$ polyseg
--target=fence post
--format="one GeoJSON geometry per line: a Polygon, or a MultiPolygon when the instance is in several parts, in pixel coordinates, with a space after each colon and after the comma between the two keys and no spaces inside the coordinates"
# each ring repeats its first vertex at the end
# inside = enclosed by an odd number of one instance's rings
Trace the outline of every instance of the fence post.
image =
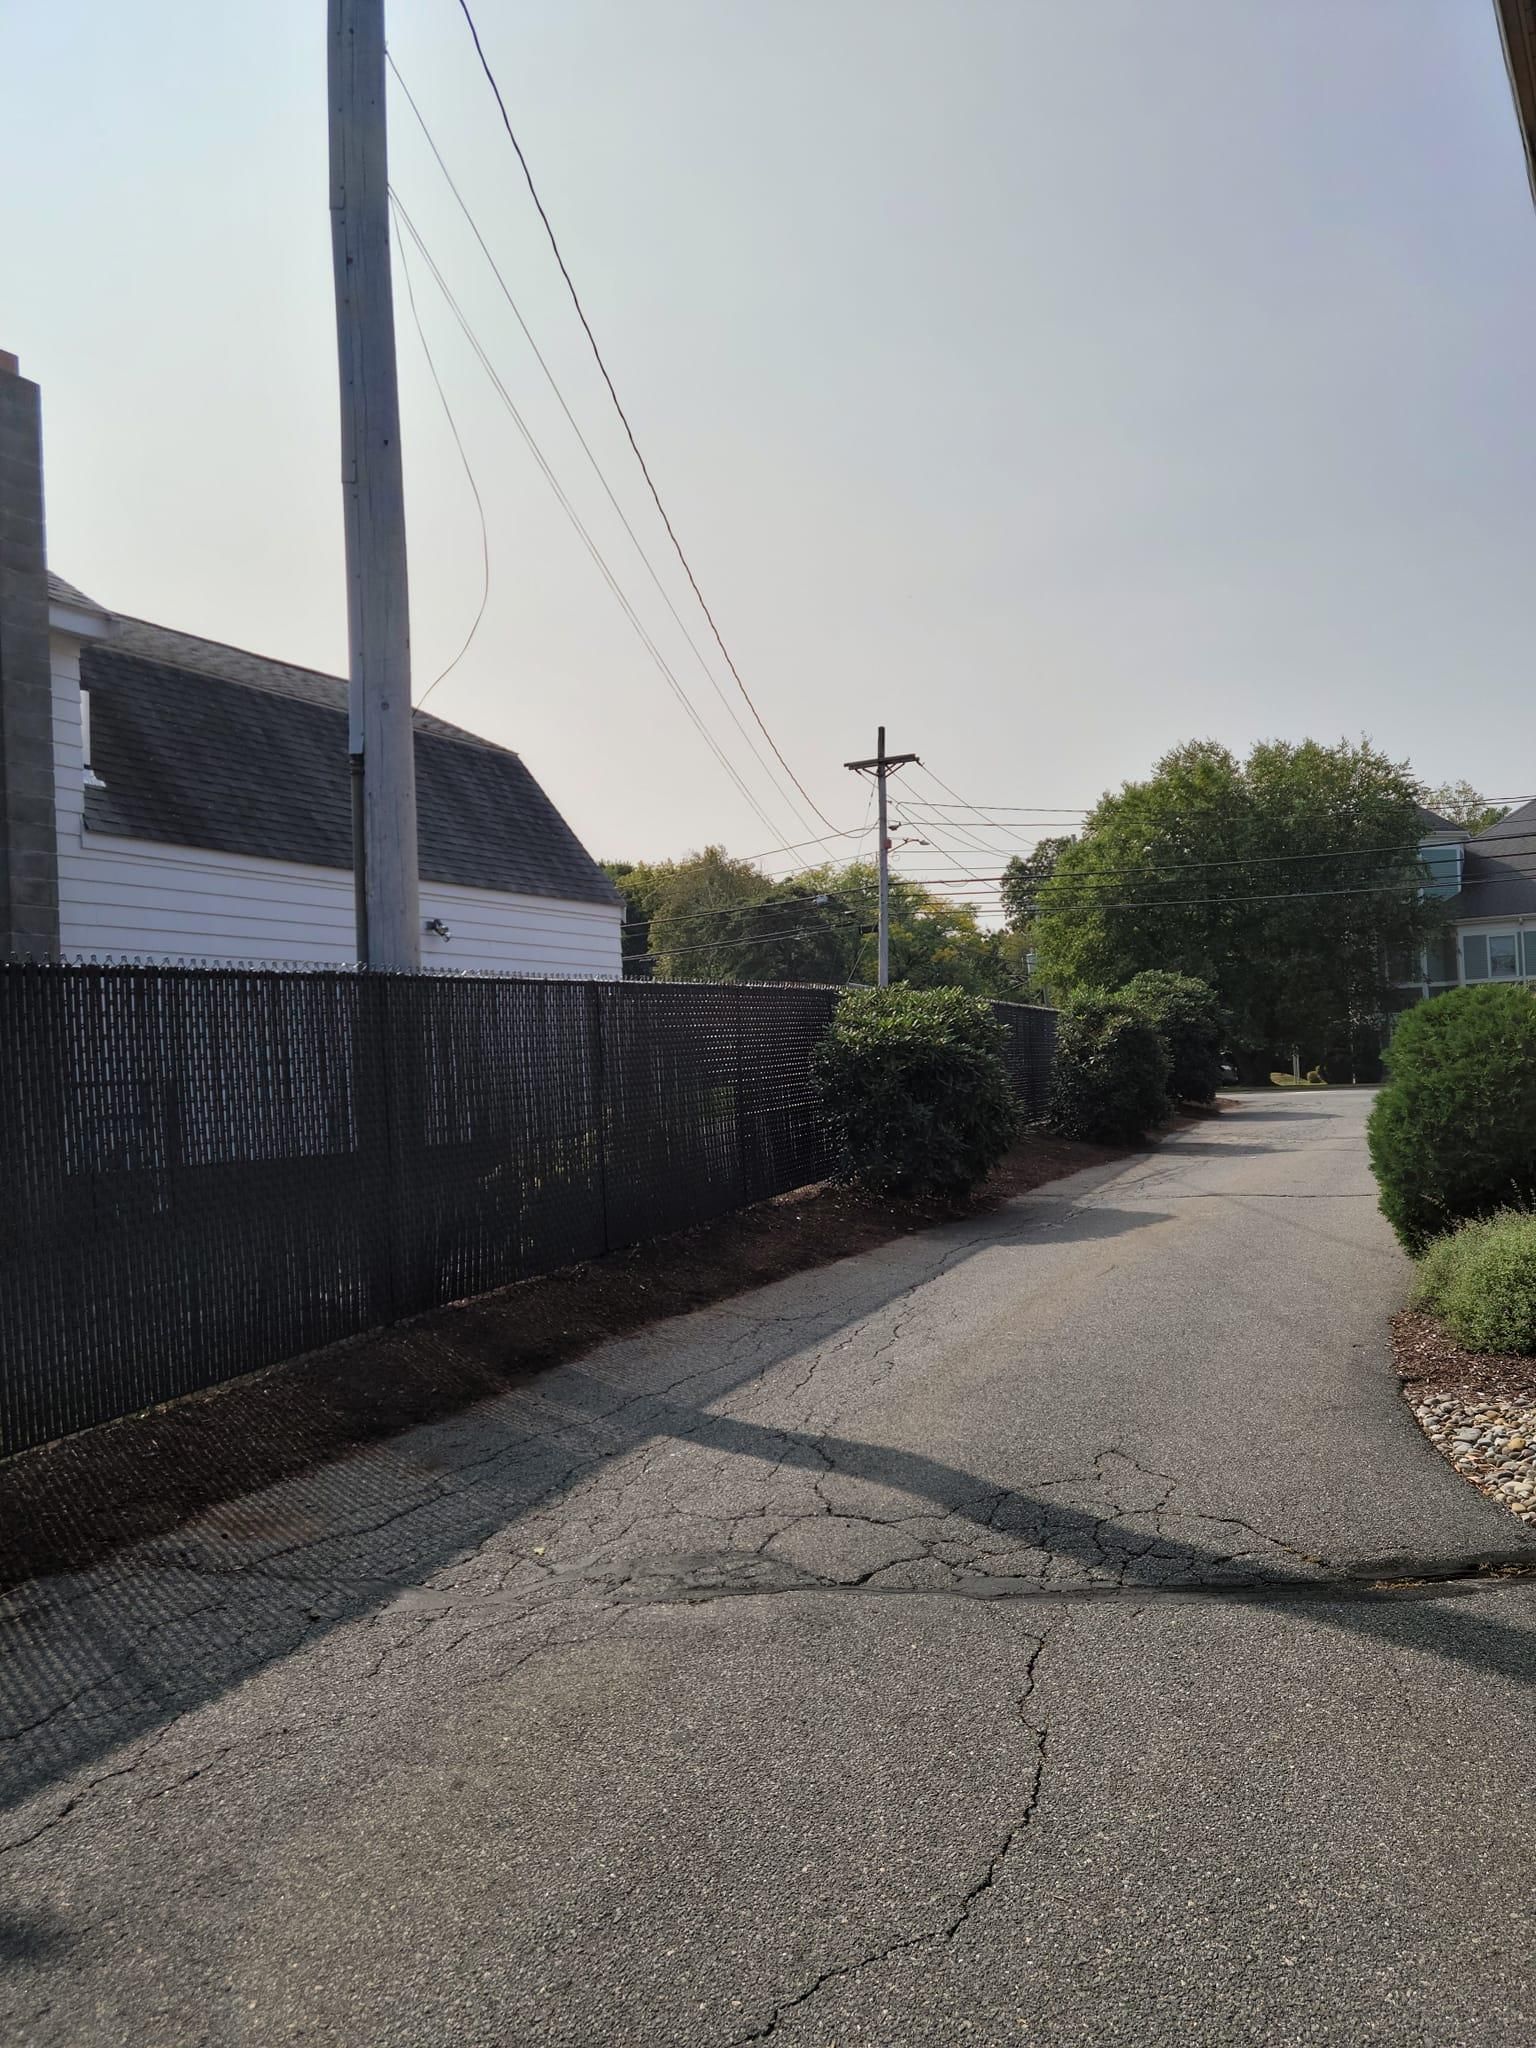
{"type": "Polygon", "coordinates": [[[749,1172],[749,1150],[751,1135],[744,1099],[743,1028],[742,1016],[743,1006],[742,989],[738,985],[732,993],[732,1022],[734,1046],[734,1096],[739,1199],[744,1206],[756,1199],[756,1175],[749,1172]]]}
{"type": "Polygon", "coordinates": [[[587,983],[586,992],[592,1103],[596,1143],[595,1147],[602,1244],[604,1251],[613,1249],[610,1235],[607,1167],[608,1127],[606,1073],[602,1007],[604,990],[608,985],[594,980],[587,983]]]}
{"type": "Polygon", "coordinates": [[[363,1169],[360,1196],[367,1212],[365,1228],[370,1267],[369,1294],[377,1305],[380,1321],[393,1322],[402,1315],[399,1263],[401,1249],[397,1215],[397,1149],[394,1132],[393,1086],[386,999],[388,978],[358,969],[360,1041],[363,1050],[358,1095],[359,1146],[363,1169]]]}

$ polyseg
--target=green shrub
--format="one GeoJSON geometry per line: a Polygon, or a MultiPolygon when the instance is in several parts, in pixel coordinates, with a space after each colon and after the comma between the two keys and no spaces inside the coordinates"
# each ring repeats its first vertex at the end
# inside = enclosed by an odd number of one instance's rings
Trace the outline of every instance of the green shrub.
{"type": "Polygon", "coordinates": [[[1493,1217],[1473,1221],[1434,1241],[1422,1256],[1415,1293],[1416,1304],[1433,1309],[1459,1343],[1471,1351],[1536,1353],[1536,1215],[1508,1210],[1493,1217]]]}
{"type": "Polygon", "coordinates": [[[1134,1143],[1171,1113],[1168,1086],[1170,1062],[1165,1043],[1143,1013],[1129,1007],[1117,996],[1085,991],[1066,1002],[1059,1011],[1050,1121],[1063,1136],[1095,1142],[1134,1143]]]}
{"type": "Polygon", "coordinates": [[[1220,1080],[1220,1053],[1226,1023],[1215,991],[1204,980],[1164,970],[1145,970],[1117,991],[1117,1000],[1146,1017],[1164,1042],[1171,1065],[1167,1087],[1173,1099],[1204,1104],[1214,1099],[1220,1080]]]}
{"type": "Polygon", "coordinates": [[[900,987],[850,990],[841,997],[831,1029],[817,1050],[814,1065],[820,1099],[833,1124],[839,1145],[841,1173],[878,1192],[917,1198],[954,1198],[979,1183],[1004,1154],[1020,1126],[1019,1108],[1001,1054],[1007,1040],[988,1003],[954,988],[923,990],[900,987]]]}
{"type": "Polygon", "coordinates": [[[1536,1199],[1536,998],[1519,984],[1485,985],[1451,991],[1402,1013],[1386,1056],[1390,1079],[1376,1099],[1368,1125],[1368,1142],[1383,1211],[1410,1252],[1461,1221],[1509,1207],[1525,1208],[1536,1199]]]}

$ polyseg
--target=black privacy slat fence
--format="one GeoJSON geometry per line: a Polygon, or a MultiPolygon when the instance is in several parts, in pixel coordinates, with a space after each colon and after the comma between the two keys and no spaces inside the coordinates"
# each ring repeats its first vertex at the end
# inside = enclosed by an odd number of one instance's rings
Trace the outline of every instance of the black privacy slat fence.
{"type": "MultiPolygon", "coordinates": [[[[0,964],[0,1456],[177,1396],[392,1320],[672,1231],[825,1177],[832,1165],[828,1133],[811,1097],[810,1056],[837,1003],[837,989],[371,975],[348,971],[0,964]]],[[[1043,1115],[1055,1031],[1052,1011],[1000,1003],[1016,1085],[1031,1116],[1043,1115]]]]}

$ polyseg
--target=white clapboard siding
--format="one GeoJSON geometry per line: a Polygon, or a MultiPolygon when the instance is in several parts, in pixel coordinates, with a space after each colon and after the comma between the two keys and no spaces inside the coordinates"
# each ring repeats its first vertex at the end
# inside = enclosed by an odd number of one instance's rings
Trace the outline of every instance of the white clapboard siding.
{"type": "MultiPolygon", "coordinates": [[[[54,717],[61,949],[67,958],[244,960],[311,965],[350,963],[355,957],[353,885],[350,871],[91,833],[83,825],[83,764],[77,641],[53,636],[54,717]]],[[[423,932],[423,966],[439,970],[612,979],[622,973],[619,907],[422,881],[421,918],[441,918],[453,936],[448,940],[423,932]]]]}

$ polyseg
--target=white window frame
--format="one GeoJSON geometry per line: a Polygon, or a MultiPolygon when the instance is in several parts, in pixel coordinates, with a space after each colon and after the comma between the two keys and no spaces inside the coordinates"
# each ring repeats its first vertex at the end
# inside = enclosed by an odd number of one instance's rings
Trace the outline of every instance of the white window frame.
{"type": "Polygon", "coordinates": [[[1469,931],[1460,931],[1457,937],[1458,963],[1462,985],[1479,986],[1488,983],[1510,983],[1527,979],[1524,956],[1524,927],[1521,923],[1505,927],[1490,927],[1469,931]],[[1467,972],[1466,945],[1468,938],[1484,941],[1491,968],[1492,945],[1497,941],[1511,941],[1514,950],[1515,964],[1513,973],[1495,975],[1492,971],[1474,978],[1467,972]]]}

